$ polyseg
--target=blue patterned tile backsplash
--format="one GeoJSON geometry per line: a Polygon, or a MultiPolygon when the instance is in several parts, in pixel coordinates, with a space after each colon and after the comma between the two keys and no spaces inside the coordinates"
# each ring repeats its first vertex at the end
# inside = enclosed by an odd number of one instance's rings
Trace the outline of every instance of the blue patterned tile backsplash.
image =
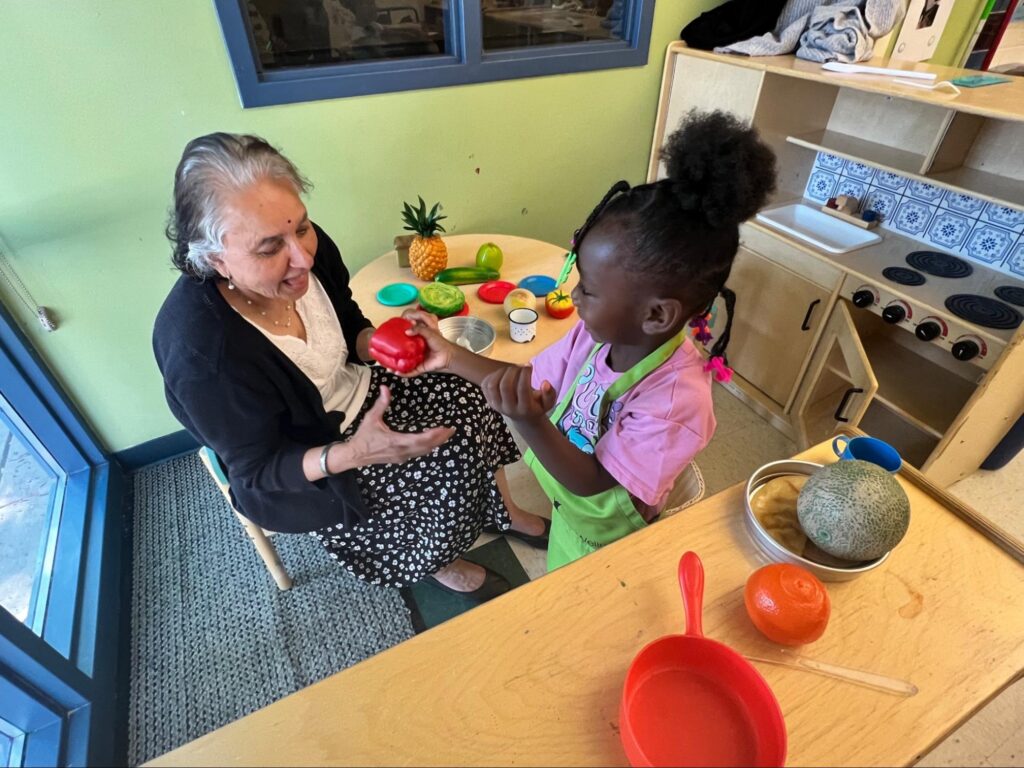
{"type": "Polygon", "coordinates": [[[961,255],[1009,274],[1024,278],[1024,210],[990,203],[967,194],[947,190],[925,182],[825,153],[819,152],[805,188],[805,197],[823,205],[832,196],[848,195],[860,198],[864,210],[876,210],[882,221],[882,227],[945,252],[961,255]]]}

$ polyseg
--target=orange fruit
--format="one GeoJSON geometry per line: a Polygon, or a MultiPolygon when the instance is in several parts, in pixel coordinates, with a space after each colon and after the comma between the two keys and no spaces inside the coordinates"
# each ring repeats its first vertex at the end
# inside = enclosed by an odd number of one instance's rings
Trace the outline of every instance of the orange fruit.
{"type": "Polygon", "coordinates": [[[761,568],[751,574],[744,589],[744,600],[747,612],[756,628],[772,641],[785,645],[799,645],[816,641],[824,632],[830,616],[830,601],[826,588],[816,576],[804,568],[789,564],[773,564],[761,568]]]}

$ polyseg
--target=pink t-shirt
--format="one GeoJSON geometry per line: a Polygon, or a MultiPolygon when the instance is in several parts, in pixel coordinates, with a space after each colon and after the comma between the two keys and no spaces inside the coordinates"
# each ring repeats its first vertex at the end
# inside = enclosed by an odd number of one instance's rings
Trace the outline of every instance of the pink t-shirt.
{"type": "Polygon", "coordinates": [[[668,360],[612,404],[608,412],[606,431],[593,449],[602,394],[621,374],[608,368],[608,347],[604,345],[590,365],[585,364],[595,344],[580,321],[564,337],[533,358],[532,384],[537,389],[545,379],[557,390],[560,403],[578,374],[582,373],[573,400],[558,423],[560,431],[581,450],[595,455],[605,469],[631,494],[653,509],[645,517],[653,517],[660,511],[679,474],[710,441],[716,426],[713,410],[710,373],[704,373],[704,359],[687,338],[668,360]]]}

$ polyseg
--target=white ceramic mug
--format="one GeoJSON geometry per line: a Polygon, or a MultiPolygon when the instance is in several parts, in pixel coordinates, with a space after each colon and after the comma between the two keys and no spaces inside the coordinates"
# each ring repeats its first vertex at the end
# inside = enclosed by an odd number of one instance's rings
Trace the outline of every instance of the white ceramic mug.
{"type": "Polygon", "coordinates": [[[509,324],[509,330],[511,341],[518,343],[527,343],[533,340],[536,335],[536,327],[538,320],[538,314],[535,310],[527,308],[518,308],[513,310],[508,314],[509,324]]]}

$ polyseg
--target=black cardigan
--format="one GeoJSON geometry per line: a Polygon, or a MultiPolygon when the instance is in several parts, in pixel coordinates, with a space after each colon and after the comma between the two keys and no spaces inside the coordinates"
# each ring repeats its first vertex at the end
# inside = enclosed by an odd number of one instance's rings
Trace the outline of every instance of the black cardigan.
{"type": "MultiPolygon", "coordinates": [[[[344,414],[325,411],[319,390],[301,370],[268,339],[228,305],[212,279],[200,282],[183,274],[174,285],[157,316],[153,336],[154,353],[164,379],[167,402],[173,414],[196,440],[214,450],[225,464],[236,509],[263,528],[283,532],[306,532],[337,524],[349,525],[369,517],[352,470],[314,483],[306,479],[301,464],[307,449],[337,440],[344,414]]],[[[338,316],[352,363],[360,363],[355,347],[359,333],[371,325],[352,298],[348,274],[335,243],[315,224],[318,241],[312,272],[320,280],[338,316]]]]}

